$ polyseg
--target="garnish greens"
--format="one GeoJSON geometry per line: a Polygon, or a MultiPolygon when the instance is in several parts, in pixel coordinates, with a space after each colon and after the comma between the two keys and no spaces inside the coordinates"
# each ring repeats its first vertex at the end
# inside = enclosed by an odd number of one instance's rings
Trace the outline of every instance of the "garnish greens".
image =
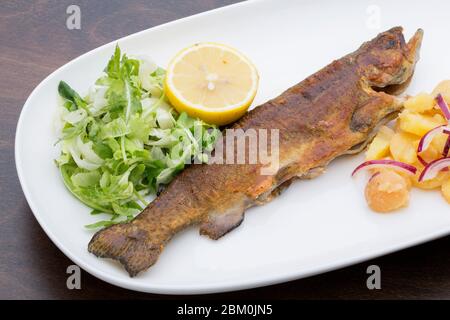
{"type": "Polygon", "coordinates": [[[107,213],[111,215],[110,220],[103,220],[87,226],[89,228],[98,228],[129,220],[147,205],[145,196],[156,193],[162,185],[166,184],[193,159],[202,162],[208,161],[207,153],[212,150],[219,133],[217,128],[198,119],[191,118],[185,113],[178,114],[169,104],[164,95],[163,82],[165,71],[146,58],[130,58],[120,52],[117,45],[114,54],[109,61],[102,76],[92,86],[87,96],[83,98],[66,83],[61,81],[57,89],[63,101],[61,111],[62,126],[60,139],[61,153],[56,163],[60,170],[65,184],[72,194],[93,209],[92,214],[107,213]]]}

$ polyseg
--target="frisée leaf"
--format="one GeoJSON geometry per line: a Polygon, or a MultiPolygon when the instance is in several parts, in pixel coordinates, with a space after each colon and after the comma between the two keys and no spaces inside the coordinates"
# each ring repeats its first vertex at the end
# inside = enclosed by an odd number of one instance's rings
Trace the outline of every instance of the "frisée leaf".
{"type": "Polygon", "coordinates": [[[87,96],[81,97],[67,82],[61,81],[58,86],[58,92],[62,99],[60,120],[63,124],[58,142],[61,148],[61,154],[55,161],[61,173],[65,185],[75,197],[91,208],[95,214],[109,214],[109,219],[102,220],[86,226],[88,228],[99,228],[130,220],[148,204],[146,197],[155,194],[161,186],[170,182],[176,174],[195,158],[207,162],[208,156],[203,152],[210,152],[213,148],[219,133],[218,127],[190,117],[186,113],[179,114],[172,108],[165,96],[163,86],[165,71],[146,57],[130,58],[116,46],[114,53],[108,62],[101,77],[92,85],[87,96]]]}

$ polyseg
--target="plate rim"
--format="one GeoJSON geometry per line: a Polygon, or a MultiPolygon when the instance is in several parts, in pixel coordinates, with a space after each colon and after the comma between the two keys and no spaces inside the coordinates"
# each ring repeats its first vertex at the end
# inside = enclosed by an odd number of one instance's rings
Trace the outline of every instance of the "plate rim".
{"type": "Polygon", "coordinates": [[[93,267],[79,258],[63,245],[45,222],[32,198],[24,175],[21,150],[20,146],[23,139],[23,123],[24,115],[30,107],[30,102],[37,92],[59,72],[69,67],[81,59],[95,54],[104,48],[129,38],[136,37],[145,32],[157,30],[171,24],[171,26],[219,11],[223,11],[241,6],[247,6],[257,2],[263,2],[268,0],[248,0],[202,12],[139,31],[112,41],[95,48],[81,55],[59,67],[47,76],[35,87],[26,100],[21,110],[15,132],[14,155],[16,169],[21,187],[31,211],[41,227],[50,239],[62,253],[86,272],[106,282],[119,287],[140,292],[162,294],[184,294],[188,295],[199,294],[207,294],[242,290],[281,283],[299,279],[342,268],[427,242],[450,234],[449,225],[422,234],[413,241],[405,240],[369,254],[361,254],[350,259],[345,257],[331,263],[323,263],[319,266],[310,267],[301,271],[289,272],[276,276],[257,279],[220,282],[212,285],[185,286],[161,285],[154,286],[150,283],[144,283],[135,278],[118,278],[100,269],[93,267]]]}

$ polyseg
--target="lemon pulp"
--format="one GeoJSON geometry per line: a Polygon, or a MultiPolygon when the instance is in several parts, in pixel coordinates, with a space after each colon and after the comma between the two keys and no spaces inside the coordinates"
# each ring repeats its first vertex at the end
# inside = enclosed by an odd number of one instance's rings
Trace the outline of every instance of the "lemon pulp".
{"type": "Polygon", "coordinates": [[[259,79],[257,70],[250,60],[236,50],[228,46],[215,43],[200,43],[187,48],[178,53],[169,64],[165,80],[166,93],[170,101],[179,112],[185,111],[190,115],[201,119],[209,123],[220,125],[231,123],[241,117],[247,110],[256,95],[259,79]]]}

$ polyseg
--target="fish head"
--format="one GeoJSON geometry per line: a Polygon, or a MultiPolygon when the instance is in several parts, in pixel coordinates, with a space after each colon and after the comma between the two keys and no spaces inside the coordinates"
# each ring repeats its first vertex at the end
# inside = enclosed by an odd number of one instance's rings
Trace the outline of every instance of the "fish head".
{"type": "Polygon", "coordinates": [[[414,71],[415,65],[419,58],[419,53],[423,35],[423,29],[418,29],[411,39],[407,43],[405,40],[402,27],[395,27],[380,34],[370,42],[363,44],[356,59],[361,72],[368,85],[378,91],[398,94],[405,88],[412,76],[414,71]]]}
{"type": "Polygon", "coordinates": [[[423,32],[420,28],[407,43],[405,41],[401,27],[395,27],[380,34],[372,40],[362,45],[354,60],[359,71],[362,88],[366,95],[356,107],[351,117],[350,128],[357,141],[348,153],[356,153],[362,150],[373,137],[381,126],[396,118],[403,107],[403,99],[395,96],[403,91],[409,83],[413,75],[416,63],[419,58],[419,52],[423,36],[423,32]]]}

